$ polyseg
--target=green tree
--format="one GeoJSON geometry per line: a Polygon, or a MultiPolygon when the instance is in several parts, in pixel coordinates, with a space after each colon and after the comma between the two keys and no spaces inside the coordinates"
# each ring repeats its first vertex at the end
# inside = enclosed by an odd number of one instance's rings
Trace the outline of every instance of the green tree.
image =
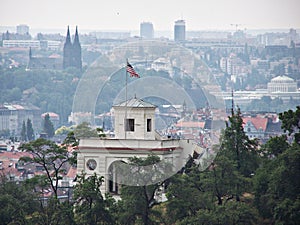
{"type": "Polygon", "coordinates": [[[61,177],[66,171],[67,166],[74,163],[75,160],[73,155],[67,151],[66,146],[59,146],[51,141],[40,138],[38,139],[22,145],[20,147],[21,150],[31,153],[33,157],[22,157],[20,160],[30,163],[36,164],[41,166],[45,172],[47,178],[48,184],[51,188],[53,192],[55,200],[58,196],[58,184],[61,177]]]}
{"type": "Polygon", "coordinates": [[[165,166],[169,166],[164,164],[160,164],[160,158],[154,155],[150,155],[146,158],[142,158],[134,157],[130,158],[128,164],[121,166],[121,173],[124,180],[127,185],[122,185],[121,192],[121,199],[118,203],[119,209],[119,217],[118,219],[120,224],[142,224],[147,225],[155,223],[156,220],[161,221],[161,215],[159,211],[153,207],[159,204],[155,197],[155,195],[159,190],[164,181],[158,182],[163,174],[162,175],[161,171],[165,171],[165,166]],[[134,184],[139,186],[133,186],[134,184]]]}
{"type": "Polygon", "coordinates": [[[10,181],[4,176],[0,176],[0,225],[13,224],[30,224],[30,219],[33,215],[39,208],[38,202],[35,200],[37,197],[31,190],[26,188],[26,186],[22,183],[17,184],[16,182],[10,181]]]}
{"type": "Polygon", "coordinates": [[[299,144],[300,144],[300,131],[299,133],[300,127],[300,106],[297,106],[295,111],[291,110],[289,110],[279,114],[279,119],[282,120],[282,129],[283,127],[284,131],[287,131],[289,135],[293,135],[294,137],[294,141],[299,144]]]}
{"type": "Polygon", "coordinates": [[[88,122],[84,122],[80,124],[75,127],[74,132],[75,137],[78,139],[85,137],[97,137],[99,136],[97,132],[97,130],[93,129],[88,122]]]}
{"type": "Polygon", "coordinates": [[[66,135],[70,132],[73,131],[73,126],[70,127],[62,126],[55,131],[55,135],[66,135]]]}
{"type": "Polygon", "coordinates": [[[238,171],[234,162],[230,159],[223,155],[218,155],[210,166],[205,171],[200,171],[197,165],[193,164],[191,169],[187,170],[182,174],[178,174],[170,179],[170,183],[167,189],[166,215],[168,224],[257,224],[258,218],[257,210],[251,205],[251,198],[242,196],[237,199],[236,196],[240,196],[248,190],[250,184],[249,179],[241,175],[238,171]],[[237,188],[238,183],[241,187],[237,188]]]}
{"type": "Polygon", "coordinates": [[[203,171],[198,169],[198,165],[193,163],[184,170],[182,174],[178,174],[171,179],[167,191],[168,200],[166,204],[168,222],[171,224],[175,223],[182,224],[257,224],[258,218],[258,214],[254,206],[252,205],[253,191],[252,183],[255,172],[259,164],[259,160],[256,141],[249,140],[244,131],[240,110],[238,108],[237,112],[232,111],[231,115],[224,131],[221,136],[219,149],[215,158],[211,164],[203,171]]]}
{"type": "Polygon", "coordinates": [[[199,210],[211,210],[214,203],[211,202],[212,194],[208,193],[206,190],[204,181],[205,179],[203,175],[204,172],[199,171],[198,166],[194,165],[188,169],[182,173],[179,173],[170,178],[169,184],[167,187],[167,193],[166,195],[168,200],[166,203],[166,219],[169,224],[173,224],[182,220],[188,217],[192,217],[196,216],[199,210]]]}
{"type": "Polygon", "coordinates": [[[21,135],[21,140],[23,141],[27,141],[27,140],[26,125],[24,120],[22,124],[21,135]]]}
{"type": "Polygon", "coordinates": [[[239,109],[235,113],[233,109],[228,122],[226,122],[226,127],[224,132],[221,138],[221,145],[219,155],[226,155],[229,159],[233,160],[239,173],[246,177],[250,177],[258,167],[259,164],[258,159],[259,161],[258,153],[257,149],[258,145],[256,140],[250,140],[244,131],[243,126],[243,122],[240,109],[239,109]]]}
{"type": "Polygon", "coordinates": [[[73,210],[73,202],[65,201],[61,202],[57,200],[59,199],[51,198],[45,199],[43,195],[44,190],[49,190],[49,183],[46,175],[37,175],[33,177],[24,181],[24,183],[28,190],[29,190],[37,196],[34,200],[37,203],[39,203],[39,207],[30,217],[30,224],[43,224],[48,225],[57,224],[61,224],[61,220],[67,225],[75,225],[73,210]]]}
{"type": "MultiPolygon", "coordinates": [[[[236,172],[242,176],[242,177],[249,178],[253,175],[259,164],[259,159],[258,155],[257,142],[254,140],[250,140],[244,131],[243,126],[243,121],[241,115],[239,107],[235,113],[233,109],[230,117],[229,115],[229,122],[226,122],[226,127],[222,135],[221,140],[221,145],[220,150],[217,157],[222,157],[222,156],[231,160],[235,166],[237,170],[236,172]]],[[[240,196],[244,190],[241,183],[237,180],[235,190],[236,200],[238,201],[240,200],[240,196]]]]}
{"type": "Polygon", "coordinates": [[[255,179],[255,202],[257,207],[263,218],[267,219],[276,224],[297,224],[300,220],[300,166],[299,162],[300,158],[300,145],[294,144],[276,158],[267,162],[257,171],[255,179]]]}
{"type": "Polygon", "coordinates": [[[300,107],[298,106],[296,111],[289,110],[283,113],[280,113],[279,117],[282,121],[282,128],[286,131],[288,131],[287,136],[290,135],[294,136],[294,140],[290,145],[286,141],[287,137],[282,136],[280,137],[275,137],[269,140],[262,148],[271,151],[275,157],[269,158],[266,159],[261,167],[257,170],[254,178],[255,200],[255,204],[263,218],[269,221],[269,224],[298,224],[300,220],[300,166],[299,162],[300,158],[299,131],[299,123],[300,107]]]}
{"type": "Polygon", "coordinates": [[[34,132],[31,120],[29,119],[27,119],[26,133],[28,141],[30,141],[34,140],[34,132]]]}
{"type": "Polygon", "coordinates": [[[107,199],[104,199],[102,194],[100,188],[104,180],[103,177],[100,177],[96,174],[90,175],[92,176],[87,177],[86,174],[82,174],[78,177],[78,181],[75,187],[74,192],[74,199],[76,203],[75,208],[75,218],[76,224],[80,225],[91,224],[115,224],[113,217],[110,213],[109,209],[112,203],[111,199],[107,195],[107,199]]]}
{"type": "Polygon", "coordinates": [[[50,139],[51,138],[54,136],[55,132],[53,124],[50,119],[50,118],[49,114],[46,114],[44,118],[43,125],[43,130],[47,135],[50,139]]]}
{"type": "Polygon", "coordinates": [[[283,135],[279,136],[273,137],[266,142],[267,143],[262,146],[261,152],[265,155],[269,157],[273,157],[274,156],[276,157],[281,154],[286,150],[287,150],[289,146],[286,135],[283,135]]]}
{"type": "Polygon", "coordinates": [[[187,217],[175,224],[184,225],[188,224],[207,225],[222,225],[226,224],[231,225],[231,224],[242,225],[254,225],[258,224],[259,215],[256,209],[247,204],[248,203],[231,201],[223,205],[218,205],[212,210],[208,210],[202,209],[197,212],[196,216],[187,217]]]}

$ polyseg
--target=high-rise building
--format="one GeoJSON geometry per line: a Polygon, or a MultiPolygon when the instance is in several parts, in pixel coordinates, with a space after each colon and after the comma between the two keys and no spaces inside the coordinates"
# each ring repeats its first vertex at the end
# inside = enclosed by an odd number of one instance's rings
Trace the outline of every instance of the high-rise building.
{"type": "Polygon", "coordinates": [[[154,33],[153,24],[150,22],[142,22],[140,25],[140,35],[142,38],[149,39],[153,39],[154,37],[154,33]]]}
{"type": "Polygon", "coordinates": [[[63,54],[63,68],[73,67],[77,68],[81,70],[82,69],[82,65],[81,46],[79,40],[78,30],[77,29],[77,25],[76,28],[75,35],[73,44],[72,45],[70,34],[69,27],[68,25],[66,40],[64,45],[63,54]]]}
{"type": "Polygon", "coordinates": [[[176,42],[180,42],[185,41],[186,32],[185,21],[183,20],[177,20],[176,22],[175,20],[174,31],[174,39],[176,42]]]}
{"type": "Polygon", "coordinates": [[[24,24],[21,24],[17,26],[16,29],[17,32],[15,33],[22,35],[29,34],[29,26],[28,26],[24,24]]]}

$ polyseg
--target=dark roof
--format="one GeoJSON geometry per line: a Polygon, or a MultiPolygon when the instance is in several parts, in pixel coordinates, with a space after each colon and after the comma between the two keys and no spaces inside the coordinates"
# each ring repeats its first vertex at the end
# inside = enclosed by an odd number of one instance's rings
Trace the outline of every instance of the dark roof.
{"type": "Polygon", "coordinates": [[[283,133],[283,131],[281,127],[282,123],[281,121],[277,122],[274,122],[270,121],[267,126],[266,132],[271,133],[283,133]]]}

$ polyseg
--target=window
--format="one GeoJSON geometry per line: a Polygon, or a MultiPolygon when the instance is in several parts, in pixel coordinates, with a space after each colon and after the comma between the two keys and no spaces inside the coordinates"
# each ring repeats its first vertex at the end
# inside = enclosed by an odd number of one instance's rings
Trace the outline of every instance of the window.
{"type": "Polygon", "coordinates": [[[126,119],[125,126],[125,131],[132,131],[133,133],[134,129],[134,119],[126,119]]]}
{"type": "Polygon", "coordinates": [[[147,119],[147,132],[151,132],[151,119],[147,119]]]}
{"type": "Polygon", "coordinates": [[[95,169],[97,166],[97,162],[93,159],[89,159],[86,164],[89,170],[95,170],[95,169]]]}

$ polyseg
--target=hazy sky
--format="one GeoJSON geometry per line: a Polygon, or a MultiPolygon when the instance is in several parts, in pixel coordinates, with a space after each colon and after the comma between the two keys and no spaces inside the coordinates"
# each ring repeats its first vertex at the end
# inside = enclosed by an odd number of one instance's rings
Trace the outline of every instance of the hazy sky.
{"type": "Polygon", "coordinates": [[[220,29],[235,29],[231,24],[241,24],[238,28],[245,29],[281,28],[285,29],[292,28],[300,28],[300,0],[189,0],[104,0],[42,0],[0,0],[0,26],[15,26],[19,24],[26,24],[33,28],[54,28],[65,29],[67,25],[73,26],[78,25],[80,29],[85,30],[89,29],[102,30],[127,30],[125,31],[139,30],[139,26],[142,21],[148,21],[153,23],[155,30],[173,30],[175,20],[183,18],[186,22],[186,26],[187,30],[220,29]]]}

